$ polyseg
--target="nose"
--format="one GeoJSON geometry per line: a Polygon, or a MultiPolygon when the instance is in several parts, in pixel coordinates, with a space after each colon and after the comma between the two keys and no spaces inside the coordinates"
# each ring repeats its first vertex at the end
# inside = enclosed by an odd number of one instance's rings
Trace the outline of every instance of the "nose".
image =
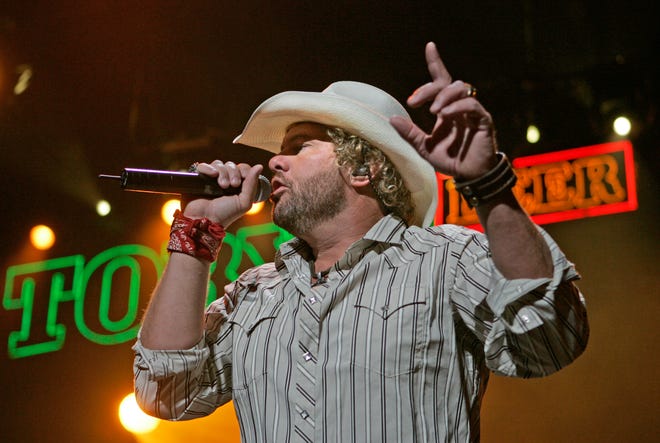
{"type": "Polygon", "coordinates": [[[269,160],[268,165],[269,169],[273,172],[277,172],[286,171],[288,168],[287,156],[281,154],[277,154],[269,160]]]}

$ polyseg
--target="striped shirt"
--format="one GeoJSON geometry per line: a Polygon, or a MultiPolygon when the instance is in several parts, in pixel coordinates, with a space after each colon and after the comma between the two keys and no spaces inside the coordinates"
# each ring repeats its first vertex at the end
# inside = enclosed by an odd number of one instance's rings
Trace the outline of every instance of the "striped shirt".
{"type": "Polygon", "coordinates": [[[552,373],[573,361],[585,348],[589,333],[583,297],[571,282],[579,276],[549,236],[541,230],[551,250],[554,263],[553,278],[505,280],[493,265],[484,234],[448,224],[429,228],[408,227],[396,217],[385,216],[359,241],[354,243],[321,281],[312,283],[310,248],[297,238],[281,246],[274,262],[243,272],[230,291],[208,306],[205,337],[192,349],[173,351],[149,350],[135,343],[135,389],[140,404],[153,415],[177,421],[208,415],[220,405],[233,400],[244,442],[466,442],[479,440],[479,410],[490,372],[517,377],[535,377],[552,373]]]}

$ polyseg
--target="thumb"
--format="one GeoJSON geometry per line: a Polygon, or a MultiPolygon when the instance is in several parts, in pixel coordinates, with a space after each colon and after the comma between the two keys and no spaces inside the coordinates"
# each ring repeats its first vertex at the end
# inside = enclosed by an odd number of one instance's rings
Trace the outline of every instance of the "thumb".
{"type": "Polygon", "coordinates": [[[253,165],[250,169],[245,176],[243,181],[242,188],[241,192],[239,196],[243,203],[247,206],[251,206],[254,201],[256,195],[258,190],[259,182],[259,175],[263,170],[263,165],[253,165]]]}
{"type": "Polygon", "coordinates": [[[427,134],[414,123],[410,120],[399,116],[390,117],[390,123],[404,140],[411,144],[418,152],[422,152],[427,134]]]}

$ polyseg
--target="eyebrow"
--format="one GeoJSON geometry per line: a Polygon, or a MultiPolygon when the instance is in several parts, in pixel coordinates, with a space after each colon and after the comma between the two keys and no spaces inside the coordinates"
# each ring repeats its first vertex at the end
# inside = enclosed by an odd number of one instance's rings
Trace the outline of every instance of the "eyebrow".
{"type": "Polygon", "coordinates": [[[306,131],[299,133],[288,139],[285,137],[281,146],[280,147],[280,152],[282,152],[288,147],[295,147],[302,142],[317,140],[322,141],[320,138],[306,131]]]}
{"type": "Polygon", "coordinates": [[[301,133],[296,135],[289,139],[285,138],[285,142],[289,144],[294,144],[297,142],[301,141],[305,141],[315,138],[313,137],[307,133],[301,133]]]}

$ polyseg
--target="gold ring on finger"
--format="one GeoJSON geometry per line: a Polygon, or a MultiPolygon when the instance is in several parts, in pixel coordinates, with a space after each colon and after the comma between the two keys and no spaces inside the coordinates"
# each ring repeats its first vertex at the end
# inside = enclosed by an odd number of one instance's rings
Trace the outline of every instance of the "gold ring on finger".
{"type": "Polygon", "coordinates": [[[477,95],[477,88],[476,88],[472,85],[468,83],[465,84],[466,87],[467,97],[476,97],[477,95]]]}

